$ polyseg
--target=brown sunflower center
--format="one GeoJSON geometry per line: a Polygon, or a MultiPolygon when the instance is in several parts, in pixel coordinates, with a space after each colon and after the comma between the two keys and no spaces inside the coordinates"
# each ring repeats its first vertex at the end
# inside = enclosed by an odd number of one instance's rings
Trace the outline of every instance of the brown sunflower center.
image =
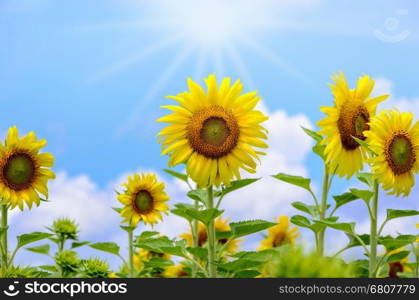
{"type": "Polygon", "coordinates": [[[140,190],[136,195],[134,201],[134,205],[137,212],[141,213],[141,214],[149,212],[153,209],[153,198],[149,192],[145,190],[140,190]]]}
{"type": "Polygon", "coordinates": [[[31,156],[25,153],[17,153],[10,156],[7,160],[2,171],[3,173],[3,177],[8,187],[14,190],[22,190],[28,187],[32,182],[34,177],[35,171],[35,164],[31,156]]]}
{"type": "Polygon", "coordinates": [[[343,106],[337,123],[340,136],[343,147],[347,150],[353,150],[358,149],[359,145],[353,137],[363,140],[367,139],[366,138],[363,133],[365,131],[369,129],[369,113],[364,105],[353,106],[348,104],[343,106]]]}
{"type": "Polygon", "coordinates": [[[392,278],[398,278],[400,277],[396,274],[399,272],[403,272],[404,270],[403,264],[400,262],[394,262],[389,264],[389,277],[392,278]]]}
{"type": "Polygon", "coordinates": [[[413,150],[413,146],[411,141],[408,136],[404,133],[400,133],[393,136],[389,142],[386,149],[386,159],[388,163],[394,174],[398,175],[403,174],[411,170],[416,160],[415,154],[413,150]]]}
{"type": "Polygon", "coordinates": [[[284,242],[286,237],[285,233],[281,232],[280,232],[276,234],[273,240],[273,247],[277,247],[281,246],[284,242]]]}
{"type": "Polygon", "coordinates": [[[200,230],[198,234],[198,246],[200,247],[204,246],[205,242],[206,243],[208,238],[206,230],[202,230],[202,231],[200,230]]]}
{"type": "Polygon", "coordinates": [[[193,116],[188,128],[188,140],[192,148],[197,152],[209,158],[218,158],[227,155],[234,149],[237,144],[240,132],[237,121],[233,114],[220,106],[213,106],[197,112],[193,116]]]}

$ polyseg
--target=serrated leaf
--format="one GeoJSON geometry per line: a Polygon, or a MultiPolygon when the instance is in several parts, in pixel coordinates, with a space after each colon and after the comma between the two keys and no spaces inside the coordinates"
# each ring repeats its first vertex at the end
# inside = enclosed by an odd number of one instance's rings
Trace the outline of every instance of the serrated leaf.
{"type": "Polygon", "coordinates": [[[110,242],[101,242],[103,243],[98,243],[90,244],[89,246],[94,249],[109,253],[120,256],[119,255],[119,252],[120,248],[116,243],[110,242]]]}
{"type": "Polygon", "coordinates": [[[32,233],[19,235],[17,238],[18,243],[17,248],[20,248],[28,244],[45,239],[53,236],[53,234],[41,232],[34,232],[32,233]]]}
{"type": "Polygon", "coordinates": [[[324,224],[320,224],[312,223],[311,222],[307,217],[300,215],[295,215],[290,218],[291,223],[292,223],[297,226],[311,229],[312,231],[316,233],[320,231],[321,229],[325,227],[325,225],[324,224]]]}
{"type": "Polygon", "coordinates": [[[232,181],[228,187],[224,187],[221,192],[221,194],[225,195],[239,189],[249,185],[261,179],[259,178],[247,178],[249,179],[244,179],[232,181]]]}
{"type": "Polygon", "coordinates": [[[387,263],[399,262],[405,258],[409,255],[410,251],[401,251],[390,255],[387,259],[387,263]]]}
{"type": "Polygon", "coordinates": [[[90,242],[88,241],[85,241],[81,242],[73,242],[71,245],[71,247],[72,249],[80,247],[86,245],[90,244],[90,242]]]}
{"type": "Polygon", "coordinates": [[[412,216],[419,215],[419,211],[413,210],[403,210],[387,209],[387,220],[391,220],[397,218],[412,216]]]}
{"type": "Polygon", "coordinates": [[[290,175],[282,173],[280,173],[276,175],[271,176],[277,179],[285,182],[291,184],[301,187],[309,191],[311,191],[310,185],[311,181],[309,178],[306,178],[299,176],[290,175]]]}
{"type": "Polygon", "coordinates": [[[163,169],[163,171],[170,175],[183,181],[187,183],[188,181],[188,179],[187,175],[182,173],[167,169],[163,169]]]}
{"type": "Polygon", "coordinates": [[[27,248],[26,249],[26,250],[37,253],[47,255],[49,255],[50,247],[50,245],[49,244],[45,244],[43,245],[27,248]]]}
{"type": "Polygon", "coordinates": [[[310,215],[314,217],[318,215],[317,209],[316,207],[312,205],[308,205],[302,202],[297,201],[292,203],[292,206],[297,209],[310,215]]]}
{"type": "Polygon", "coordinates": [[[212,208],[210,209],[200,210],[193,208],[189,208],[185,210],[186,214],[195,219],[198,220],[207,225],[210,222],[222,214],[225,211],[212,208]]]}
{"type": "Polygon", "coordinates": [[[195,190],[189,191],[187,194],[188,197],[196,201],[198,201],[206,205],[207,201],[208,193],[206,190],[202,189],[197,189],[195,190]]]}
{"type": "Polygon", "coordinates": [[[359,199],[359,197],[354,194],[350,192],[347,192],[340,195],[333,196],[334,199],[336,203],[336,207],[338,208],[346,204],[355,200],[359,199]]]}
{"type": "Polygon", "coordinates": [[[379,237],[377,241],[385,247],[387,252],[394,250],[415,242],[417,237],[418,236],[412,235],[400,235],[395,238],[394,238],[390,236],[379,237]]]}
{"type": "Polygon", "coordinates": [[[325,225],[328,227],[341,231],[343,231],[347,233],[354,233],[355,224],[354,222],[348,223],[339,223],[327,221],[323,220],[324,221],[318,220],[314,221],[317,223],[317,222],[325,225]]]}
{"type": "Polygon", "coordinates": [[[367,203],[369,203],[370,200],[374,194],[372,191],[368,190],[361,190],[353,188],[349,191],[357,197],[363,200],[367,203]]]}
{"type": "Polygon", "coordinates": [[[174,265],[173,261],[166,259],[158,257],[154,257],[149,260],[143,263],[146,268],[162,268],[162,269],[169,266],[173,266],[174,265]]]}
{"type": "Polygon", "coordinates": [[[306,134],[312,138],[317,142],[321,142],[323,139],[323,137],[318,133],[302,126],[301,127],[306,134]]]}
{"type": "Polygon", "coordinates": [[[277,225],[277,223],[270,222],[262,220],[251,220],[247,221],[235,222],[229,224],[233,233],[234,238],[236,238],[244,236],[258,232],[269,228],[273,226],[277,225]]]}

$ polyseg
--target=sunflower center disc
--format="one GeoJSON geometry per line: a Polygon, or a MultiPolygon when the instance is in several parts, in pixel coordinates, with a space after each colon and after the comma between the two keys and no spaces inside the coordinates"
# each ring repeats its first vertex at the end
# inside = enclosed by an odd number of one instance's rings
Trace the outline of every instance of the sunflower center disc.
{"type": "Polygon", "coordinates": [[[274,247],[278,247],[278,246],[282,245],[285,239],[285,234],[281,232],[279,233],[277,233],[273,241],[273,245],[274,247]]]}
{"type": "Polygon", "coordinates": [[[402,134],[398,135],[395,135],[389,145],[388,148],[387,154],[390,166],[395,174],[402,174],[409,171],[412,167],[415,160],[415,156],[414,156],[411,142],[409,138],[402,134]]]}
{"type": "Polygon", "coordinates": [[[3,170],[3,176],[6,180],[8,184],[12,189],[17,190],[21,190],[26,188],[32,181],[35,170],[34,163],[32,159],[29,155],[25,154],[13,154],[8,160],[3,170]]]}
{"type": "Polygon", "coordinates": [[[227,124],[223,118],[215,117],[211,117],[205,121],[202,127],[201,132],[201,136],[202,140],[209,144],[214,146],[218,146],[223,145],[227,138],[230,134],[230,130],[227,126],[227,124]]]}
{"type": "Polygon", "coordinates": [[[363,133],[365,131],[369,129],[369,114],[367,110],[364,106],[352,107],[348,106],[343,108],[337,123],[343,147],[347,150],[356,150],[359,146],[358,142],[352,137],[355,137],[361,140],[365,140],[366,138],[363,133]]]}
{"type": "Polygon", "coordinates": [[[150,211],[151,210],[152,210],[153,203],[153,199],[149,192],[144,190],[137,192],[137,194],[135,200],[135,206],[137,210],[141,213],[145,213],[150,211]]]}

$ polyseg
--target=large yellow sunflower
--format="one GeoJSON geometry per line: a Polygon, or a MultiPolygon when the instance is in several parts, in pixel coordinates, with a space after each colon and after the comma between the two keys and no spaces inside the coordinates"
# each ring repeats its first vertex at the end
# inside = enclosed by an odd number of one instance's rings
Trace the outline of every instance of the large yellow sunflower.
{"type": "Polygon", "coordinates": [[[322,143],[326,145],[325,151],[326,161],[330,165],[330,170],[334,171],[341,177],[347,176],[348,179],[356,172],[362,169],[363,165],[364,151],[353,137],[363,140],[365,140],[364,131],[369,129],[370,118],[375,115],[377,104],[386,99],[389,95],[384,95],[373,98],[369,98],[374,86],[374,80],[366,75],[358,79],[357,87],[354,89],[350,89],[343,73],[332,77],[335,84],[330,86],[332,90],[334,98],[334,106],[330,107],[322,106],[321,111],[328,115],[318,122],[318,126],[322,129],[318,132],[326,137],[322,143]]]}
{"type": "Polygon", "coordinates": [[[18,129],[14,126],[9,129],[4,145],[0,141],[0,199],[2,204],[10,204],[11,209],[17,206],[23,211],[25,202],[30,210],[34,202],[37,206],[41,203],[39,193],[48,198],[48,192],[47,183],[49,179],[54,179],[55,175],[51,169],[54,163],[54,157],[49,153],[38,153],[46,144],[46,140],[42,139],[38,140],[34,132],[31,132],[19,139],[18,129]]]}
{"type": "Polygon", "coordinates": [[[161,144],[163,149],[161,153],[170,155],[169,166],[174,166],[185,162],[188,175],[201,187],[206,187],[214,184],[218,186],[222,183],[228,186],[234,177],[240,178],[239,170],[243,169],[251,173],[255,172],[256,164],[255,160],[259,159],[259,155],[264,154],[253,147],[268,148],[262,140],[267,139],[266,130],[260,123],[268,119],[263,113],[254,109],[260,99],[256,92],[241,94],[243,86],[238,79],[231,87],[229,78],[224,79],[219,88],[214,74],[210,76],[205,81],[208,88],[206,93],[202,87],[189,78],[188,80],[189,92],[185,92],[178,95],[169,97],[177,101],[181,105],[173,105],[161,106],[174,112],[159,119],[158,122],[163,122],[171,124],[159,132],[161,144]]]}
{"type": "Polygon", "coordinates": [[[169,207],[166,202],[170,199],[164,191],[165,184],[161,182],[158,182],[155,174],[135,174],[132,176],[128,176],[128,183],[122,184],[126,188],[123,193],[119,194],[117,198],[124,206],[121,211],[120,215],[124,218],[123,222],[129,222],[131,226],[136,226],[141,219],[146,224],[148,223],[152,225],[156,223],[160,220],[162,220],[162,213],[167,213],[169,207]]]}
{"type": "Polygon", "coordinates": [[[371,120],[369,131],[365,132],[369,146],[378,155],[370,157],[369,161],[372,165],[371,169],[374,176],[382,185],[382,188],[391,194],[407,196],[413,186],[415,181],[414,174],[418,172],[419,168],[418,153],[419,155],[419,121],[413,125],[413,114],[404,112],[402,113],[395,111],[385,110],[371,120]]]}
{"type": "Polygon", "coordinates": [[[268,229],[268,235],[265,240],[262,240],[259,248],[258,249],[259,251],[278,247],[283,245],[288,244],[294,245],[296,239],[299,235],[298,229],[295,227],[290,228],[290,222],[288,216],[281,216],[277,219],[279,224],[272,227],[268,229]]]}
{"type": "MultiPolygon", "coordinates": [[[[222,220],[219,216],[215,221],[215,232],[218,233],[231,231],[231,227],[228,225],[229,219],[222,220]]],[[[205,225],[199,222],[198,227],[198,246],[203,247],[206,243],[208,239],[207,231],[205,225]]],[[[243,240],[239,239],[231,241],[227,247],[227,252],[231,254],[236,253],[239,247],[239,243],[243,240]]],[[[190,232],[180,235],[180,237],[186,240],[189,247],[193,245],[192,240],[192,235],[190,232]]],[[[220,245],[224,245],[227,241],[227,239],[219,239],[218,242],[220,245]]]]}

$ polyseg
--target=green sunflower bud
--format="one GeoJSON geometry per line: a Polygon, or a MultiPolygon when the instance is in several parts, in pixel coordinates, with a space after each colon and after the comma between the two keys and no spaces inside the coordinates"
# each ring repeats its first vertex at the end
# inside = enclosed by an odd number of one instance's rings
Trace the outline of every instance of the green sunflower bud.
{"type": "Polygon", "coordinates": [[[67,218],[59,218],[54,221],[51,227],[49,230],[56,234],[59,239],[66,240],[77,240],[79,231],[78,228],[78,224],[74,221],[67,218]]]}
{"type": "Polygon", "coordinates": [[[102,260],[98,258],[90,258],[82,261],[81,265],[81,269],[82,277],[87,278],[108,278],[111,273],[109,266],[106,261],[102,260]]]}

